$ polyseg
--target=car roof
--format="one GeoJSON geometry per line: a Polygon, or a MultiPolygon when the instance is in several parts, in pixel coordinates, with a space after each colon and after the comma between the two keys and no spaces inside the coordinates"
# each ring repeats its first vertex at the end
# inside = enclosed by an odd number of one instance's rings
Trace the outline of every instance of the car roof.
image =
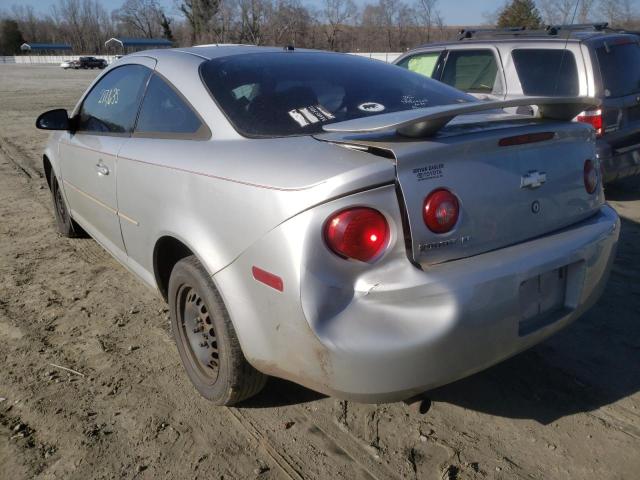
{"type": "Polygon", "coordinates": [[[590,32],[583,31],[581,32],[571,32],[571,36],[567,37],[539,35],[523,36],[513,36],[487,37],[471,39],[458,40],[425,44],[421,45],[410,50],[427,49],[442,47],[467,45],[506,44],[520,43],[527,44],[542,44],[546,43],[559,44],[594,43],[604,43],[607,39],[620,38],[628,38],[636,40],[640,38],[638,35],[632,33],[590,32]]]}
{"type": "MultiPolygon", "coordinates": [[[[130,54],[131,57],[138,56],[148,56],[153,57],[159,60],[172,57],[177,53],[195,56],[207,60],[250,53],[267,53],[284,52],[289,51],[290,47],[270,47],[250,45],[222,44],[212,44],[184,48],[162,49],[146,50],[130,54]]],[[[295,48],[294,52],[310,52],[341,55],[335,52],[330,52],[319,50],[295,48]]]]}

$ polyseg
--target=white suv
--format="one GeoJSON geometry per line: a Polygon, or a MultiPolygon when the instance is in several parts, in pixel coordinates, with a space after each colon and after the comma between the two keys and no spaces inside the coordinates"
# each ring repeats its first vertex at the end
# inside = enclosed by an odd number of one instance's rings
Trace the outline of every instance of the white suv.
{"type": "Polygon", "coordinates": [[[585,96],[599,98],[602,103],[598,108],[580,113],[575,120],[591,124],[596,129],[598,154],[605,173],[604,180],[608,182],[627,176],[640,174],[640,36],[636,33],[623,33],[609,29],[606,23],[590,25],[554,26],[538,32],[520,29],[461,31],[460,41],[425,45],[409,51],[396,60],[395,64],[446,83],[482,99],[504,100],[526,96],[585,96]]]}

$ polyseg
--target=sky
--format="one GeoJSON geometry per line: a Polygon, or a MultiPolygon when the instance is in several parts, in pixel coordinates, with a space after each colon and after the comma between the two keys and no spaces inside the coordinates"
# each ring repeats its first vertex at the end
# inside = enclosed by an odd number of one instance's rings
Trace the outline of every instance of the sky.
{"type": "MultiPolygon", "coordinates": [[[[439,0],[439,8],[446,24],[453,25],[471,25],[484,23],[486,20],[484,14],[494,12],[504,4],[504,0],[439,0]]],[[[57,3],[57,0],[0,0],[0,10],[8,10],[13,4],[32,5],[37,11],[48,12],[51,5],[57,3]]],[[[104,5],[107,10],[112,10],[123,4],[122,0],[98,0],[104,5]]],[[[175,13],[175,2],[172,0],[159,0],[159,3],[169,12],[175,13]]],[[[320,0],[303,0],[304,3],[319,7],[323,1],[320,0]]],[[[367,2],[365,0],[354,0],[361,5],[367,2]]],[[[372,4],[374,0],[370,0],[372,4]]]]}

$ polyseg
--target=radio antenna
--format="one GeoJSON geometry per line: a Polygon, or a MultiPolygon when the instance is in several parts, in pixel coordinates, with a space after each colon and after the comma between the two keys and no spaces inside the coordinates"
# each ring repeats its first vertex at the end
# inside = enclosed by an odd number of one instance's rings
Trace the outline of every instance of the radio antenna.
{"type": "MultiPolygon", "coordinates": [[[[554,88],[554,94],[557,94],[558,87],[560,74],[561,74],[565,56],[567,50],[569,37],[571,34],[571,29],[567,29],[567,33],[564,47],[557,72],[556,77],[554,88]]],[[[581,0],[576,0],[576,2],[571,20],[570,25],[574,24],[575,19],[580,1],[581,0]]]]}

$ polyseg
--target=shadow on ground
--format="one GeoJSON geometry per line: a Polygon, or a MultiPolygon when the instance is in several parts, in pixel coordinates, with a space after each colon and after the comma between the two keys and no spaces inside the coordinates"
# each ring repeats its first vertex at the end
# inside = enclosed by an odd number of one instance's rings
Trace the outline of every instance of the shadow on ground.
{"type": "Polygon", "coordinates": [[[273,377],[270,377],[267,384],[260,394],[245,401],[238,405],[238,407],[247,408],[265,408],[280,407],[306,403],[318,400],[327,396],[286,380],[273,377]]]}

